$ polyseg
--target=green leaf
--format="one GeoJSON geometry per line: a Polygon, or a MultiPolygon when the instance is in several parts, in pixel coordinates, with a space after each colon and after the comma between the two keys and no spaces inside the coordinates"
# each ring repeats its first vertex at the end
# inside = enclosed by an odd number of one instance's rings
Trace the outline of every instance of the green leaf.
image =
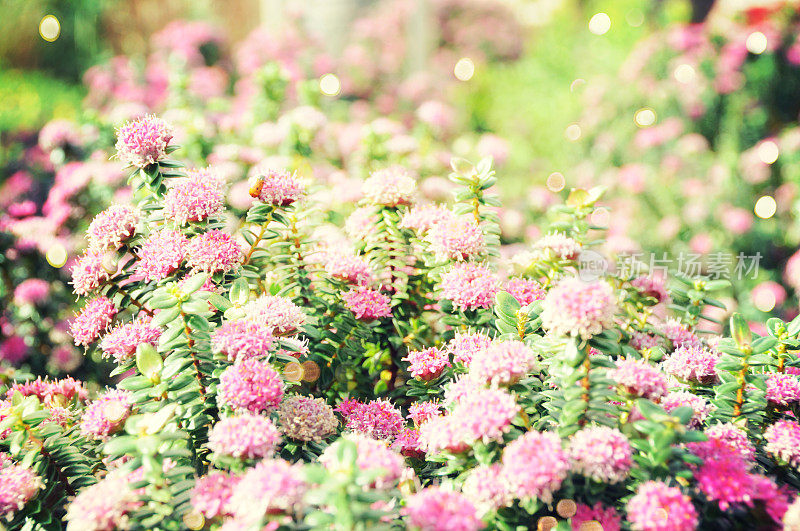
{"type": "Polygon", "coordinates": [[[180,314],[180,307],[175,307],[161,310],[158,314],[156,314],[151,323],[154,326],[161,327],[165,326],[170,323],[174,320],[177,319],[180,314]]]}
{"type": "Polygon", "coordinates": [[[181,290],[184,294],[189,295],[197,291],[201,288],[208,278],[208,275],[205,273],[196,273],[184,281],[181,286],[181,290]]]}
{"type": "Polygon", "coordinates": [[[136,351],[136,364],[141,374],[153,381],[155,381],[163,365],[163,361],[160,354],[149,344],[139,344],[136,351]]]}

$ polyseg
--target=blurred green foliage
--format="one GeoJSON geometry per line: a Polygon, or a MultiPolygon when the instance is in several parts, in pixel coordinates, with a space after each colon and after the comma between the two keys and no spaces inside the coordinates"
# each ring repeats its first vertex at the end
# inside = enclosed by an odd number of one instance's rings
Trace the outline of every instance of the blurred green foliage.
{"type": "Polygon", "coordinates": [[[55,79],[45,73],[0,68],[0,99],[3,103],[0,107],[0,133],[17,130],[32,130],[40,127],[52,118],[77,118],[81,109],[81,103],[84,93],[82,87],[63,81],[55,79]]]}

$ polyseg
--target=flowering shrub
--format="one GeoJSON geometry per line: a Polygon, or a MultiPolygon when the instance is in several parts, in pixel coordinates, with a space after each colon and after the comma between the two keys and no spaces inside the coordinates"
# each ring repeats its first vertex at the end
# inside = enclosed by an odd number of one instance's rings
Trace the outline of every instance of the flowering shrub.
{"type": "Polygon", "coordinates": [[[240,219],[219,200],[225,188],[214,184],[214,170],[185,170],[170,139],[152,148],[150,131],[170,130],[160,118],[151,116],[119,128],[118,159],[128,163],[131,202],[102,211],[86,229],[94,243],[73,269],[73,288],[86,302],[70,323],[76,341],[113,363],[114,388],[90,392],[76,379],[9,382],[0,410],[2,509],[11,526],[43,526],[62,518],[70,529],[157,528],[161,529],[368,528],[397,525],[418,529],[466,529],[598,525],[646,530],[722,527],[779,528],[799,488],[797,350],[800,321],[769,320],[764,336],[753,335],[740,315],[732,317],[729,338],[701,333],[705,305],[720,305],[713,295],[725,282],[677,277],[669,288],[659,279],[612,274],[586,279],[577,250],[594,247],[598,234],[588,221],[602,190],[576,190],[551,214],[549,232],[524,262],[500,257],[493,170],[489,158],[474,164],[454,158],[450,179],[457,186],[456,201],[426,227],[407,220],[420,210],[417,181],[394,166],[376,170],[364,181],[359,238],[340,235],[343,219],[320,216],[327,196],[300,174],[273,170],[252,176],[249,204],[240,219]],[[481,239],[470,253],[441,253],[449,243],[428,236],[442,224],[450,241],[481,239]],[[141,153],[144,142],[153,161],[138,165],[129,153],[141,153]],[[183,189],[187,179],[200,179],[198,186],[183,189]]]}

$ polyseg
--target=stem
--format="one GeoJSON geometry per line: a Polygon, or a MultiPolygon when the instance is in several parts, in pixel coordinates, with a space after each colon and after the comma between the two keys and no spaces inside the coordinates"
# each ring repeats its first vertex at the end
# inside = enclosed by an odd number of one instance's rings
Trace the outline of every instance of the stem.
{"type": "Polygon", "coordinates": [[[143,311],[151,317],[154,315],[153,311],[145,307],[142,303],[135,299],[131,293],[126,290],[122,288],[118,287],[117,291],[124,296],[128,296],[133,304],[141,311],[143,311]]]}
{"type": "Polygon", "coordinates": [[[191,335],[191,330],[189,327],[185,312],[181,308],[180,314],[184,323],[184,331],[187,337],[189,349],[189,353],[194,365],[202,399],[205,402],[206,389],[203,383],[202,374],[199,362],[193,351],[194,341],[191,335]]]}
{"type": "MultiPolygon", "coordinates": [[[[582,395],[582,400],[586,403],[587,411],[590,399],[590,379],[591,361],[588,352],[583,363],[583,368],[585,372],[585,376],[581,379],[581,385],[585,391],[582,395]]],[[[579,425],[583,427],[586,423],[586,418],[584,414],[579,421],[579,425]]]]}
{"type": "Polygon", "coordinates": [[[54,471],[58,482],[62,484],[64,488],[70,496],[75,496],[76,492],[69,483],[68,479],[64,477],[61,470],[56,461],[44,446],[44,442],[38,439],[31,431],[27,425],[23,424],[23,428],[25,431],[29,441],[38,447],[41,454],[47,461],[53,464],[54,471]]]}
{"type": "Polygon", "coordinates": [[[248,264],[251,257],[254,252],[262,240],[269,224],[272,220],[272,211],[270,211],[265,222],[261,225],[261,229],[257,237],[251,246],[248,253],[243,261],[242,265],[248,264]]]}

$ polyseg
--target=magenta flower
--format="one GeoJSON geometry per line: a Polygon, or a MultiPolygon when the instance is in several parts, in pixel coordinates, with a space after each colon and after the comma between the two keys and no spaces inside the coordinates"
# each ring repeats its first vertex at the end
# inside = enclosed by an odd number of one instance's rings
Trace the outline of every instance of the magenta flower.
{"type": "Polygon", "coordinates": [[[301,199],[305,194],[305,186],[297,177],[295,173],[290,173],[286,170],[275,170],[269,169],[264,176],[258,176],[251,188],[251,194],[264,203],[277,206],[287,206],[301,199]]]}
{"type": "Polygon", "coordinates": [[[779,373],[769,374],[766,380],[766,397],[769,402],[776,406],[787,406],[792,403],[800,401],[800,378],[792,374],[779,373]]]}
{"type": "Polygon", "coordinates": [[[488,268],[472,262],[454,264],[451,270],[442,275],[440,286],[443,298],[452,301],[455,307],[462,310],[473,310],[479,308],[488,308],[493,305],[495,296],[498,290],[497,280],[492,272],[488,268]]]}
{"type": "Polygon", "coordinates": [[[670,487],[659,481],[649,481],[640,485],[635,494],[628,502],[626,508],[631,528],[638,531],[694,531],[698,523],[698,516],[689,496],[683,494],[678,487],[670,487]]]}
{"type": "Polygon", "coordinates": [[[684,325],[675,319],[670,318],[665,321],[660,328],[660,332],[672,343],[675,348],[679,347],[684,344],[695,345],[700,345],[700,340],[695,333],[690,330],[684,325]]]}
{"type": "Polygon", "coordinates": [[[693,382],[705,384],[709,384],[715,382],[717,378],[715,368],[715,366],[719,358],[717,354],[699,345],[684,344],[679,347],[663,361],[662,366],[664,371],[686,382],[693,382]]]}
{"type": "Polygon", "coordinates": [[[392,313],[391,304],[391,299],[377,290],[373,290],[363,286],[358,286],[341,295],[345,306],[345,307],[352,312],[357,319],[369,321],[390,316],[392,313]]]}
{"type": "Polygon", "coordinates": [[[13,335],[0,341],[0,359],[4,360],[12,364],[17,364],[24,360],[28,355],[29,348],[26,343],[23,337],[17,335],[13,335]]]}
{"type": "Polygon", "coordinates": [[[193,269],[210,273],[223,272],[228,272],[235,268],[242,262],[244,255],[242,248],[231,236],[217,229],[213,230],[191,238],[186,248],[187,265],[193,269]]]}
{"type": "Polygon", "coordinates": [[[472,220],[454,218],[434,224],[427,233],[424,240],[429,243],[430,249],[437,258],[443,260],[453,260],[462,261],[477,256],[485,250],[485,243],[483,234],[480,227],[472,220]]]}
{"type": "Polygon", "coordinates": [[[576,277],[568,277],[557,283],[548,293],[543,302],[543,309],[541,314],[542,326],[552,334],[566,336],[574,336],[586,340],[608,328],[612,327],[614,323],[614,316],[617,308],[614,293],[610,285],[602,280],[586,283],[576,277]]]}
{"type": "Polygon", "coordinates": [[[525,306],[531,304],[536,301],[544,300],[546,293],[541,284],[535,280],[523,278],[512,278],[507,281],[504,289],[516,299],[521,305],[525,306]]]}
{"type": "Polygon", "coordinates": [[[273,343],[274,338],[270,329],[264,325],[244,319],[239,319],[224,323],[213,332],[211,340],[212,350],[216,353],[225,355],[229,361],[234,361],[252,358],[263,358],[269,356],[269,350],[273,343]]]}
{"type": "Polygon", "coordinates": [[[571,437],[569,443],[569,453],[572,463],[572,468],[574,472],[599,482],[612,484],[621,482],[626,479],[633,464],[632,457],[632,450],[627,438],[618,429],[602,426],[590,426],[580,430],[571,437]]]}
{"type": "Polygon", "coordinates": [[[90,248],[95,250],[118,249],[129,239],[133,236],[139,217],[139,212],[133,207],[126,205],[113,205],[96,216],[87,229],[87,236],[90,248]]]}
{"type": "Polygon", "coordinates": [[[280,434],[278,430],[270,419],[260,415],[245,412],[234,416],[221,418],[214,426],[209,433],[208,446],[216,456],[229,456],[239,459],[259,459],[271,456],[280,440],[280,434]]]}
{"type": "Polygon", "coordinates": [[[332,408],[321,398],[315,398],[295,394],[284,397],[278,409],[278,423],[282,432],[286,436],[296,440],[321,442],[335,432],[339,423],[332,408]]]}
{"type": "Polygon", "coordinates": [[[592,506],[581,503],[577,504],[577,509],[576,514],[571,518],[573,531],[580,531],[585,528],[583,526],[586,522],[595,521],[601,524],[603,531],[620,531],[622,519],[615,509],[611,507],[605,507],[599,501],[592,506]]]}
{"type": "Polygon", "coordinates": [[[134,401],[132,396],[128,391],[114,389],[107,392],[88,405],[83,413],[80,424],[82,434],[88,437],[105,440],[112,434],[120,430],[130,414],[134,401]]]}
{"type": "Polygon", "coordinates": [[[412,428],[403,428],[395,439],[391,446],[392,449],[400,452],[403,456],[421,459],[423,458],[425,453],[420,442],[420,435],[418,429],[412,428]]]}
{"type": "Polygon", "coordinates": [[[569,457],[561,445],[561,440],[555,433],[547,432],[528,431],[522,436],[508,444],[504,450],[502,459],[503,473],[516,497],[522,499],[537,498],[547,503],[551,502],[555,491],[559,489],[570,469],[569,457]]]}
{"type": "Polygon", "coordinates": [[[705,459],[707,457],[697,452],[695,447],[715,441],[738,453],[745,461],[752,461],[755,455],[755,447],[749,440],[746,432],[741,428],[731,423],[710,425],[704,432],[710,441],[703,443],[690,443],[689,446],[693,453],[705,459]]]}
{"type": "Polygon", "coordinates": [[[432,347],[419,351],[410,351],[403,361],[409,362],[409,371],[413,377],[417,377],[423,380],[430,380],[436,378],[446,367],[450,366],[449,356],[446,351],[437,349],[436,347],[432,347]]]}
{"type": "Polygon", "coordinates": [[[489,347],[474,353],[469,367],[469,375],[477,381],[499,385],[511,385],[527,375],[537,367],[537,355],[533,350],[522,342],[514,340],[493,342],[489,347]]]}
{"type": "Polygon", "coordinates": [[[99,335],[109,327],[117,313],[117,310],[112,301],[105,297],[98,297],[88,301],[83,309],[70,323],[70,334],[73,336],[75,344],[79,346],[87,346],[98,339],[99,335]]]}
{"type": "Polygon", "coordinates": [[[476,508],[463,494],[438,487],[428,487],[406,498],[406,505],[403,512],[410,527],[428,531],[474,531],[484,528],[485,524],[480,519],[476,508]]]}
{"type": "Polygon", "coordinates": [[[50,290],[50,284],[44,280],[36,278],[32,278],[22,281],[14,290],[14,303],[18,305],[31,304],[37,304],[43,302],[48,295],[50,290]]]}
{"type": "Polygon", "coordinates": [[[345,408],[336,408],[345,418],[345,425],[348,430],[364,434],[377,439],[390,439],[396,436],[404,425],[402,413],[387,400],[383,399],[378,399],[366,403],[354,402],[345,404],[345,408]]]}
{"type": "Polygon", "coordinates": [[[165,219],[173,221],[179,225],[185,225],[190,222],[198,222],[219,216],[224,211],[224,195],[221,189],[221,184],[213,174],[207,169],[201,170],[191,170],[187,172],[187,177],[174,180],[163,201],[163,212],[165,219]]]}
{"type": "Polygon", "coordinates": [[[267,328],[275,335],[288,335],[296,333],[306,321],[306,316],[302,309],[286,297],[266,295],[249,302],[243,308],[247,319],[267,328]]]}
{"type": "Polygon", "coordinates": [[[178,270],[185,257],[188,240],[179,231],[164,229],[150,235],[143,243],[138,254],[137,273],[143,276],[145,281],[155,281],[162,280],[178,270]]]}
{"type": "Polygon", "coordinates": [[[415,189],[416,185],[415,181],[408,171],[398,166],[390,168],[374,171],[369,178],[364,181],[362,188],[363,193],[366,199],[374,204],[389,207],[393,207],[410,203],[412,195],[415,189]]]}
{"type": "Polygon", "coordinates": [[[669,393],[661,399],[660,406],[668,413],[679,407],[690,407],[693,413],[688,425],[691,428],[699,428],[713,410],[713,406],[703,397],[692,393],[688,391],[675,391],[669,393]]]}
{"type": "Polygon", "coordinates": [[[636,396],[653,399],[658,398],[666,394],[668,388],[666,376],[660,371],[643,360],[629,359],[619,359],[616,363],[616,368],[608,371],[608,377],[614,381],[627,393],[636,396]]]}
{"type": "Polygon", "coordinates": [[[641,293],[646,296],[654,298],[659,303],[665,303],[671,300],[666,288],[664,279],[659,277],[649,276],[641,276],[631,280],[631,285],[637,289],[641,293]]]}
{"type": "Polygon", "coordinates": [[[130,479],[124,473],[114,471],[110,473],[104,478],[98,482],[81,490],[68,506],[65,518],[69,529],[108,531],[124,528],[128,525],[128,515],[144,504],[138,500],[138,496],[130,487],[130,479]]]}
{"type": "Polygon", "coordinates": [[[467,441],[471,444],[479,440],[485,443],[492,441],[502,441],[503,436],[510,429],[511,423],[518,413],[520,409],[514,396],[501,389],[477,389],[460,400],[453,409],[452,417],[462,424],[468,437],[467,441]]]}
{"type": "Polygon", "coordinates": [[[153,326],[149,317],[143,317],[129,323],[124,324],[110,331],[101,341],[100,347],[103,352],[103,357],[113,356],[116,362],[120,363],[134,357],[138,344],[149,344],[155,346],[161,334],[160,328],[153,326]]]}
{"type": "Polygon", "coordinates": [[[123,162],[132,166],[141,168],[159,161],[165,157],[168,145],[173,136],[172,128],[164,121],[152,115],[148,115],[133,121],[127,122],[117,130],[117,141],[116,146],[117,158],[123,162]]]}
{"type": "Polygon", "coordinates": [[[96,290],[103,284],[110,279],[111,274],[116,272],[116,267],[111,265],[106,256],[103,252],[90,249],[76,261],[71,270],[73,289],[74,293],[78,295],[86,295],[91,292],[96,290]]]}
{"type": "Polygon", "coordinates": [[[218,389],[218,396],[221,402],[235,410],[245,410],[255,413],[263,411],[270,411],[279,405],[284,393],[282,380],[279,375],[269,364],[252,358],[251,357],[229,367],[221,374],[218,389]]]}
{"type": "Polygon", "coordinates": [[[63,379],[51,381],[41,379],[41,377],[37,377],[37,379],[13,384],[8,390],[6,396],[10,400],[15,393],[20,393],[23,397],[28,396],[37,396],[39,400],[49,407],[59,404],[63,404],[72,400],[85,401],[88,394],[82,382],[71,377],[67,377],[63,379]]]}
{"type": "Polygon", "coordinates": [[[197,479],[191,493],[191,504],[194,510],[202,514],[205,518],[212,519],[218,516],[229,516],[231,513],[229,506],[230,499],[239,480],[237,476],[231,475],[226,472],[219,471],[215,471],[197,479]]]}

